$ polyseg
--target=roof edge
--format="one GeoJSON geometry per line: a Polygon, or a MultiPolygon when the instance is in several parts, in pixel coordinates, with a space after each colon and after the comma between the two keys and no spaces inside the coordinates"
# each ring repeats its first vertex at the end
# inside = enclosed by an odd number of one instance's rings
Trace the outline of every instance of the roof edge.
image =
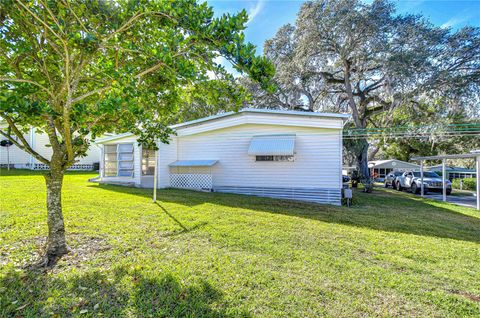
{"type": "Polygon", "coordinates": [[[96,139],[94,143],[97,144],[102,144],[106,142],[112,141],[128,137],[134,136],[134,134],[132,133],[121,133],[123,134],[119,134],[96,139]]]}
{"type": "Polygon", "coordinates": [[[308,116],[330,118],[346,120],[352,116],[348,114],[327,113],[315,112],[293,111],[262,109],[246,108],[240,110],[237,112],[232,111],[214,115],[190,121],[169,126],[169,127],[174,129],[202,123],[222,118],[244,113],[259,113],[266,114],[285,115],[304,116],[308,116]]]}

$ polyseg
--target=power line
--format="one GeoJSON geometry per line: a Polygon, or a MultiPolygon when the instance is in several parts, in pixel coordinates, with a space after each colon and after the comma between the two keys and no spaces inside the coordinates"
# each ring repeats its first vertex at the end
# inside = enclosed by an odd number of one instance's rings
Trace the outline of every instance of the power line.
{"type": "Polygon", "coordinates": [[[451,124],[439,126],[437,125],[411,126],[380,127],[368,128],[354,128],[343,130],[344,139],[355,139],[373,137],[380,137],[393,138],[397,137],[410,138],[420,138],[436,136],[441,137],[466,136],[480,136],[480,123],[462,123],[458,124],[451,124]]]}

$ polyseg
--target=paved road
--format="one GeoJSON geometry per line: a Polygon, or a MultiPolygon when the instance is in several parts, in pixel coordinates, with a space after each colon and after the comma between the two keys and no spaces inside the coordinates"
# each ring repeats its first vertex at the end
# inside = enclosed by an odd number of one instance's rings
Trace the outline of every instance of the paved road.
{"type": "MultiPolygon", "coordinates": [[[[470,207],[472,208],[476,208],[476,197],[474,196],[447,196],[447,202],[462,206],[470,207]]],[[[428,194],[424,197],[440,201],[444,200],[442,194],[428,194]]]]}

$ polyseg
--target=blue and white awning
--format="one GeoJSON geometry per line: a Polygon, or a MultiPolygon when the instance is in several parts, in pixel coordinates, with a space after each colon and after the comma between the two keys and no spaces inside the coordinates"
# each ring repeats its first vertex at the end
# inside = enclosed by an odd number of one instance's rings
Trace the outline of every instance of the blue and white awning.
{"type": "Polygon", "coordinates": [[[249,155],[262,156],[280,156],[284,155],[289,156],[294,155],[295,147],[295,134],[289,135],[271,135],[255,136],[252,138],[248,152],[249,155]]]}
{"type": "Polygon", "coordinates": [[[207,167],[215,165],[218,161],[219,160],[178,160],[174,162],[169,164],[169,167],[207,167]]]}

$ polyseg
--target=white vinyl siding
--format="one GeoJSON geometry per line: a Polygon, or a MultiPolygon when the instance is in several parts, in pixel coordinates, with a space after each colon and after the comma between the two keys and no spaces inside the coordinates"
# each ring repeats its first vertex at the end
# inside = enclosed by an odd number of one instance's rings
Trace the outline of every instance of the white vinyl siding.
{"type": "Polygon", "coordinates": [[[226,128],[232,128],[236,126],[248,124],[267,125],[280,125],[293,128],[298,127],[305,127],[334,129],[343,130],[343,120],[338,118],[328,118],[313,116],[280,115],[271,114],[239,113],[235,116],[221,118],[200,124],[196,124],[180,128],[177,131],[177,137],[201,133],[226,128]]]}
{"type": "MultiPolygon", "coordinates": [[[[48,146],[50,143],[47,133],[38,132],[34,127],[28,133],[24,134],[24,137],[35,151],[48,160],[51,160],[52,148],[48,146]]],[[[26,152],[13,145],[9,147],[10,163],[20,168],[29,168],[33,164],[38,164],[41,162],[26,152]]],[[[85,157],[77,158],[75,164],[92,164],[100,161],[100,150],[97,145],[91,144],[86,156],[85,157]]],[[[7,164],[7,152],[5,147],[0,147],[0,164],[7,164]]]]}
{"type": "MultiPolygon", "coordinates": [[[[331,118],[315,116],[284,115],[248,113],[240,113],[230,116],[202,122],[189,123],[175,127],[176,135],[172,135],[169,144],[159,144],[158,157],[158,188],[167,188],[172,186],[171,182],[178,174],[182,178],[187,178],[188,185],[201,177],[208,176],[212,191],[246,194],[326,203],[339,205],[341,201],[342,175],[342,140],[343,118],[331,118]],[[263,154],[254,152],[249,155],[249,148],[254,136],[286,136],[294,136],[293,160],[256,161],[256,156],[263,154]],[[210,167],[168,167],[172,162],[216,160],[216,164],[210,167]]],[[[135,185],[144,186],[135,179],[141,179],[141,147],[134,146],[135,185]]],[[[104,144],[129,142],[137,139],[133,134],[102,142],[104,144]]],[[[124,178],[117,177],[114,182],[131,182],[124,178]]],[[[287,154],[265,153],[265,156],[285,155],[287,154]]]]}
{"type": "MultiPolygon", "coordinates": [[[[7,164],[9,160],[11,165],[17,164],[18,165],[26,165],[30,163],[30,155],[21,149],[14,145],[10,145],[7,150],[7,147],[0,147],[0,164],[7,164]],[[7,153],[8,150],[8,155],[7,153]]],[[[24,134],[23,137],[28,141],[30,137],[30,134],[24,134]]],[[[0,140],[7,139],[0,135],[0,140]]]]}
{"type": "MultiPolygon", "coordinates": [[[[50,142],[47,134],[43,133],[35,132],[34,141],[34,149],[41,155],[49,160],[52,155],[52,148],[49,146],[50,142]]],[[[86,156],[77,158],[75,164],[92,164],[100,161],[100,151],[98,147],[92,143],[90,146],[86,156]]],[[[34,159],[34,163],[40,163],[38,160],[34,159]]]]}
{"type": "Polygon", "coordinates": [[[158,188],[166,188],[170,186],[170,169],[168,165],[176,161],[178,157],[177,152],[177,136],[171,136],[169,144],[165,144],[161,143],[159,144],[158,157],[157,159],[158,163],[158,188]]]}
{"type": "Polygon", "coordinates": [[[177,160],[207,160],[212,159],[220,161],[212,168],[213,176],[213,186],[225,186],[307,188],[328,188],[341,189],[341,182],[339,176],[341,169],[341,153],[338,148],[341,141],[341,131],[337,129],[329,129],[298,127],[291,127],[280,125],[264,125],[246,124],[177,138],[178,156],[177,160]],[[255,156],[247,155],[251,139],[255,136],[274,134],[290,134],[296,134],[295,145],[295,158],[293,162],[287,161],[263,162],[255,161],[255,156]]]}

